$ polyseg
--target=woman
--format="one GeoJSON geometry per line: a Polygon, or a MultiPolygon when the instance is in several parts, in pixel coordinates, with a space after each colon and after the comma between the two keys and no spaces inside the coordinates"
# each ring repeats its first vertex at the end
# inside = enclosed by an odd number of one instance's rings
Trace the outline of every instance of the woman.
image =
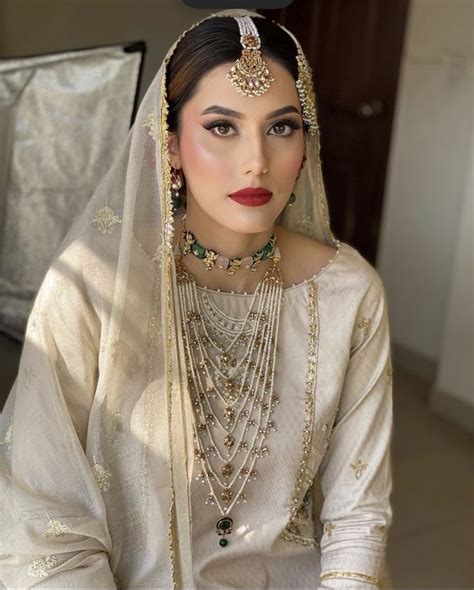
{"type": "Polygon", "coordinates": [[[45,278],[30,315],[19,373],[2,415],[2,552],[0,578],[7,587],[93,588],[375,588],[383,584],[386,534],[390,525],[392,390],[388,318],[384,289],[377,272],[354,248],[335,239],[330,229],[319,155],[319,138],[311,73],[298,42],[288,30],[247,10],[227,10],[201,20],[182,35],[170,49],[142,103],[123,151],[70,231],[45,278]],[[235,194],[247,187],[266,189],[258,194],[235,194]]]}

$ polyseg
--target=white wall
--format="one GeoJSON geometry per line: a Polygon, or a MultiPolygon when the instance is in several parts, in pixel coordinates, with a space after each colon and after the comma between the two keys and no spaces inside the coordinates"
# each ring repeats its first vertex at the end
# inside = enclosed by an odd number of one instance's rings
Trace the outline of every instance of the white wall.
{"type": "Polygon", "coordinates": [[[472,206],[474,191],[472,176],[474,143],[473,116],[474,99],[473,36],[474,1],[470,0],[413,0],[406,37],[389,166],[380,248],[377,266],[386,286],[391,318],[391,331],[395,346],[412,353],[414,358],[425,359],[437,364],[432,405],[439,412],[463,422],[459,411],[451,411],[446,399],[459,400],[474,408],[473,373],[474,348],[472,206]]]}
{"type": "Polygon", "coordinates": [[[444,328],[444,335],[439,367],[433,397],[433,408],[437,411],[448,409],[446,405],[446,398],[452,398],[474,406],[474,360],[473,331],[472,327],[474,315],[474,230],[473,213],[474,191],[474,139],[471,144],[470,155],[470,168],[467,174],[456,255],[453,262],[452,277],[444,328]]]}
{"type": "Polygon", "coordinates": [[[377,267],[387,288],[391,319],[391,331],[395,344],[419,358],[439,363],[439,381],[445,391],[455,394],[472,403],[472,341],[474,317],[467,304],[472,295],[472,232],[470,244],[466,236],[472,231],[472,223],[467,221],[466,212],[472,199],[472,187],[468,187],[468,172],[472,164],[474,86],[473,61],[473,0],[412,0],[404,52],[389,166],[379,255],[377,267]],[[466,306],[460,316],[454,309],[462,301],[466,306]],[[470,362],[462,363],[460,354],[465,359],[470,358],[470,362]]]}

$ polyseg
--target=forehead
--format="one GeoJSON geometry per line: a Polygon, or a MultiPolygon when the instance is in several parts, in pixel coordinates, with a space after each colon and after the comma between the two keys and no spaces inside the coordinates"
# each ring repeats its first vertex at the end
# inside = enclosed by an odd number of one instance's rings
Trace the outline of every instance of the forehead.
{"type": "Polygon", "coordinates": [[[246,114],[264,114],[281,107],[291,104],[300,110],[298,95],[294,79],[285,67],[271,59],[264,58],[271,73],[275,80],[270,87],[262,96],[253,97],[241,96],[226,77],[233,64],[232,62],[220,65],[207,72],[200,80],[194,96],[185,106],[183,110],[187,109],[199,115],[206,107],[212,104],[218,104],[246,114]]]}

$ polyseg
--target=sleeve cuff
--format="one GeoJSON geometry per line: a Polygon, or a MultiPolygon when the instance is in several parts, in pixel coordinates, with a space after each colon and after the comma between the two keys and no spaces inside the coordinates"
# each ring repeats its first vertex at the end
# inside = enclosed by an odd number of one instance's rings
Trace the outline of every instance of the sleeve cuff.
{"type": "Polygon", "coordinates": [[[323,587],[330,588],[366,588],[372,590],[376,588],[380,588],[382,582],[380,579],[368,574],[360,572],[339,570],[331,570],[323,573],[320,578],[320,581],[325,583],[323,587]]]}

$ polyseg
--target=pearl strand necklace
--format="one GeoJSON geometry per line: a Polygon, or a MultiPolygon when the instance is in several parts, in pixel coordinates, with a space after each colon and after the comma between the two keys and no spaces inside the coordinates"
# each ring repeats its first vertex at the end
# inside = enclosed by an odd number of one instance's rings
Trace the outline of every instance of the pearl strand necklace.
{"type": "Polygon", "coordinates": [[[202,302],[198,296],[194,279],[182,263],[181,256],[177,255],[178,290],[182,322],[182,328],[190,389],[195,396],[193,404],[201,419],[193,415],[195,451],[203,469],[198,478],[209,486],[210,491],[205,504],[217,505],[222,517],[216,522],[216,533],[222,537],[219,542],[223,548],[229,542],[224,537],[232,532],[233,519],[228,515],[236,503],[246,502],[246,495],[243,491],[250,477],[255,480],[257,473],[254,468],[257,458],[268,454],[268,447],[263,444],[266,436],[276,429],[270,417],[279,400],[277,395],[273,393],[273,382],[282,291],[282,280],[276,257],[255,291],[250,308],[243,322],[226,316],[230,321],[240,326],[234,338],[225,347],[211,337],[211,323],[204,313],[202,302]],[[232,371],[228,371],[231,352],[244,333],[249,333],[249,343],[240,362],[233,361],[232,371]],[[218,412],[212,408],[211,398],[219,400],[225,406],[224,419],[226,426],[218,419],[218,412]],[[224,444],[228,453],[221,452],[211,426],[226,433],[224,444]],[[223,462],[220,469],[225,481],[221,481],[211,462],[211,455],[223,462]],[[246,451],[240,470],[235,470],[234,460],[241,451],[246,451]],[[256,428],[251,444],[244,440],[245,434],[252,426],[256,428]],[[244,481],[236,493],[231,489],[239,477],[244,481]],[[238,425],[243,422],[246,417],[242,434],[233,436],[238,425]],[[215,481],[223,491],[217,494],[211,480],[215,481]],[[243,374],[239,384],[235,378],[241,368],[243,374]],[[208,436],[211,444],[206,447],[203,436],[208,436]],[[227,395],[220,390],[218,382],[223,383],[227,395]],[[258,413],[258,420],[250,418],[256,409],[258,413]],[[219,357],[219,364],[213,359],[213,355],[219,357]],[[258,396],[258,390],[263,390],[263,394],[258,396]],[[210,373],[214,370],[215,377],[210,373]]]}

